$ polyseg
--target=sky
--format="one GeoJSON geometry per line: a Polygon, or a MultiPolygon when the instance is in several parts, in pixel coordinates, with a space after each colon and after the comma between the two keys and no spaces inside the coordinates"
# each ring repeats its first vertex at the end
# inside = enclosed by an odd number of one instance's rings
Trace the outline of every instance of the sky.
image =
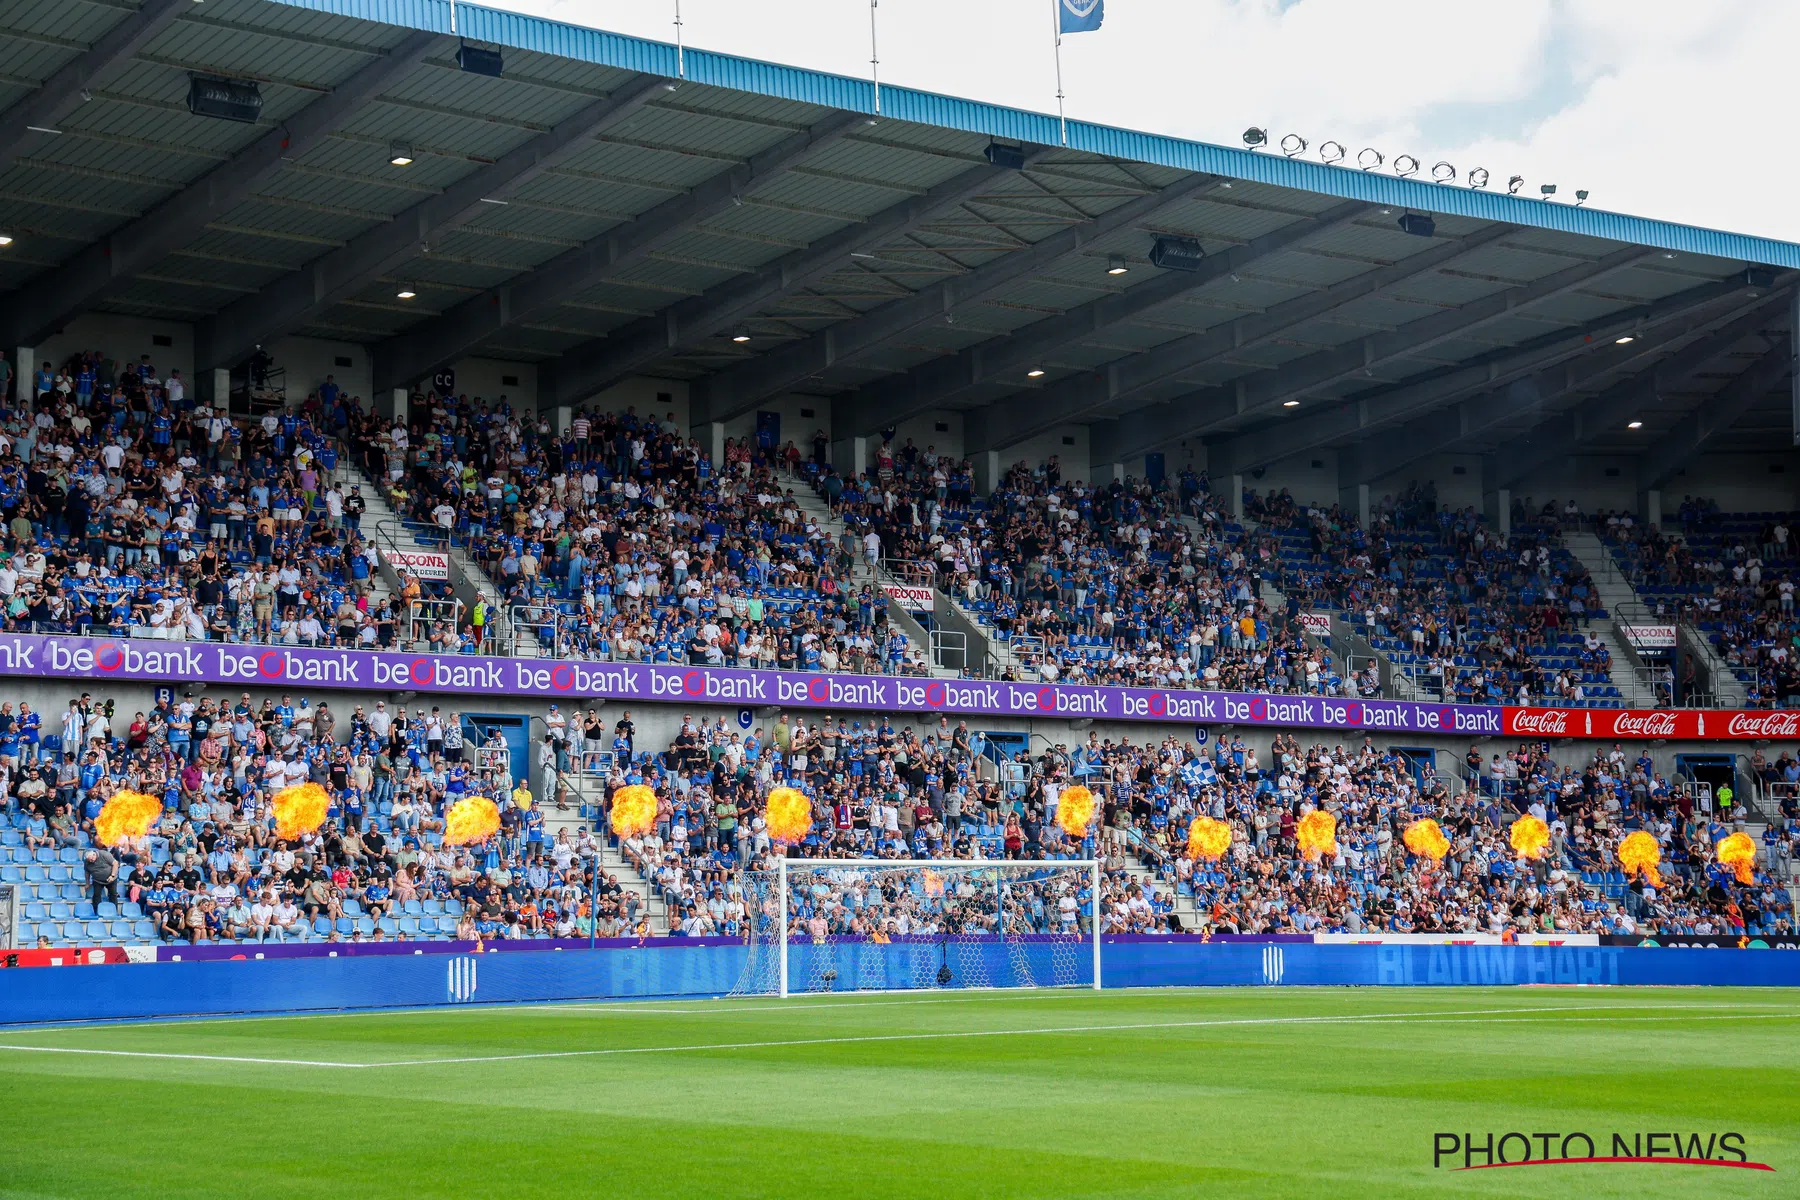
{"type": "MultiPolygon", "coordinates": [[[[1786,80],[1800,35],[1800,4],[1792,0],[1397,0],[1108,0],[1102,30],[1065,37],[1062,52],[1067,114],[1074,118],[1237,147],[1249,125],[1307,138],[1309,158],[1328,140],[1380,150],[1390,165],[1403,154],[1468,170],[1484,166],[1497,186],[1513,174],[1525,176],[1527,195],[1555,182],[1561,201],[1586,188],[1593,207],[1800,242],[1800,161],[1786,145],[1786,80]]],[[[1051,0],[878,0],[881,81],[1050,113],[1056,109],[1051,0]]],[[[865,78],[870,72],[870,0],[679,0],[686,45],[865,78]]],[[[485,0],[490,6],[671,42],[676,0],[485,0]]]]}

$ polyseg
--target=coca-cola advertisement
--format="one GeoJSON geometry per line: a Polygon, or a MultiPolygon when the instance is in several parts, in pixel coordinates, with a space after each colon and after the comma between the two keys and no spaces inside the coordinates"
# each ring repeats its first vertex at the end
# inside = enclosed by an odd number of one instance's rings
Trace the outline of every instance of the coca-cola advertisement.
{"type": "Polygon", "coordinates": [[[1535,737],[1592,738],[1615,740],[1722,740],[1776,741],[1800,739],[1800,711],[1738,711],[1679,709],[1660,710],[1509,707],[1504,710],[1504,724],[1508,736],[1535,737]]]}

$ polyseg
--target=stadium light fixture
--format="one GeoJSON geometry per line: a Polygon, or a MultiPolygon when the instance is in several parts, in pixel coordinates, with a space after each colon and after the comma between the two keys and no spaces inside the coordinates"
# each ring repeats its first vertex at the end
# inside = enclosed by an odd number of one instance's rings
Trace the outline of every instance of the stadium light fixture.
{"type": "Polygon", "coordinates": [[[1299,407],[1300,401],[1293,399],[1283,401],[1283,407],[1288,408],[1299,407]]]}
{"type": "Polygon", "coordinates": [[[410,300],[415,298],[417,294],[416,290],[409,284],[402,284],[396,293],[397,298],[405,300],[410,300]]]}
{"type": "Polygon", "coordinates": [[[503,56],[499,50],[488,49],[463,43],[459,47],[456,58],[458,66],[462,71],[492,77],[500,77],[503,73],[503,56]]]}
{"type": "Polygon", "coordinates": [[[1515,175],[1509,178],[1507,185],[1507,193],[1510,195],[1516,195],[1525,182],[1524,177],[1519,175],[1515,175]]]}
{"type": "Polygon", "coordinates": [[[389,152],[389,161],[391,165],[400,166],[409,166],[415,161],[413,149],[409,143],[397,140],[390,143],[389,152]]]}
{"type": "Polygon", "coordinates": [[[1246,147],[1253,151],[1265,146],[1268,140],[1267,130],[1257,127],[1251,127],[1246,129],[1242,135],[1242,139],[1246,147]]]}
{"type": "Polygon", "coordinates": [[[751,339],[751,334],[746,326],[738,325],[734,330],[731,336],[731,341],[737,344],[743,344],[748,343],[751,339]]]}
{"type": "Polygon", "coordinates": [[[1304,153],[1308,146],[1307,140],[1299,135],[1291,133],[1282,138],[1279,146],[1286,157],[1292,158],[1304,153]]]}
{"type": "Polygon", "coordinates": [[[1319,152],[1322,160],[1328,164],[1335,164],[1343,160],[1347,153],[1347,149],[1341,142],[1334,140],[1329,140],[1319,146],[1319,152]]]}
{"type": "Polygon", "coordinates": [[[1410,154],[1403,154],[1395,160],[1394,170],[1400,177],[1407,178],[1418,172],[1421,166],[1420,159],[1410,154]]]}
{"type": "Polygon", "coordinates": [[[1624,334],[1615,339],[1615,344],[1620,345],[1626,345],[1635,341],[1635,336],[1630,334],[1624,334]]]}
{"type": "Polygon", "coordinates": [[[1490,172],[1485,168],[1478,167],[1470,171],[1467,177],[1468,187],[1477,189],[1486,187],[1490,178],[1490,172]]]}
{"type": "Polygon", "coordinates": [[[1362,170],[1367,171],[1377,169],[1385,163],[1385,155],[1371,147],[1364,147],[1357,156],[1357,163],[1362,170]]]}
{"type": "Polygon", "coordinates": [[[1040,367],[1035,367],[1027,371],[1027,377],[1034,379],[1040,378],[1045,375],[1045,370],[1040,367]]]}
{"type": "Polygon", "coordinates": [[[0,247],[10,246],[13,242],[13,237],[9,234],[0,234],[0,247]]]}
{"type": "Polygon", "coordinates": [[[1129,269],[1124,256],[1120,254],[1109,255],[1107,271],[1108,275],[1117,276],[1128,273],[1129,269]]]}
{"type": "Polygon", "coordinates": [[[1585,189],[1578,189],[1575,194],[1577,207],[1584,204],[1589,197],[1589,190],[1585,189]]]}
{"type": "Polygon", "coordinates": [[[1540,184],[1540,197],[1546,200],[1557,193],[1557,185],[1553,183],[1540,184]]]}
{"type": "Polygon", "coordinates": [[[1627,428],[1633,430],[1641,429],[1643,425],[1642,420],[1635,420],[1628,423],[1627,428]]]}
{"type": "Polygon", "coordinates": [[[1441,160],[1433,166],[1431,173],[1435,182],[1445,184],[1453,182],[1457,175],[1457,169],[1447,161],[1441,160]]]}
{"type": "Polygon", "coordinates": [[[1012,146],[997,142],[992,142],[984,149],[984,155],[991,165],[999,168],[1013,170],[1023,170],[1025,166],[1025,153],[1022,146],[1012,146]]]}

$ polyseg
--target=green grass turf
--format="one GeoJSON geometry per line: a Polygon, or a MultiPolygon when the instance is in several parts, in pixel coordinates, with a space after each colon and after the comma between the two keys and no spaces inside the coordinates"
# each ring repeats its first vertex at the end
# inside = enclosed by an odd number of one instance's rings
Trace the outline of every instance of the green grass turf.
{"type": "Polygon", "coordinates": [[[0,1050],[0,1196],[229,1197],[987,1197],[1382,1196],[1800,1196],[1800,1004],[1787,992],[1751,989],[1282,989],[873,996],[497,1008],[0,1031],[0,1044],[132,1052],[98,1055],[0,1050]],[[1570,1131],[1611,1132],[1742,1132],[1748,1154],[1779,1173],[1701,1167],[1582,1165],[1452,1173],[1431,1164],[1435,1131],[1570,1131]]]}

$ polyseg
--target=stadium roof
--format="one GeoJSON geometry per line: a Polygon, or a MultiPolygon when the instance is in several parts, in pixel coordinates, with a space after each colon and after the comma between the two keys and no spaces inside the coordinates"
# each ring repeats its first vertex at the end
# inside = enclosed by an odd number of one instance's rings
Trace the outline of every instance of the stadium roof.
{"type": "Polygon", "coordinates": [[[1499,447],[1497,487],[1571,451],[1642,452],[1644,486],[1660,486],[1698,449],[1755,450],[1788,440],[1792,308],[1800,245],[1069,121],[1066,147],[1056,118],[883,85],[837,77],[462,5],[417,0],[0,0],[0,234],[0,339],[29,347],[88,310],[194,322],[198,368],[238,364],[260,343],[294,333],[369,344],[378,388],[413,382],[466,355],[540,363],[540,405],[573,404],[632,374],[688,380],[695,423],[741,416],[781,393],[829,397],[834,436],[871,434],[932,409],[964,409],[966,450],[1002,450],[1071,421],[1090,425],[1093,461],[1123,461],[1186,437],[1205,436],[1214,472],[1247,469],[1325,445],[1340,447],[1340,483],[1373,482],[1433,452],[1499,447]],[[264,106],[254,124],[194,116],[186,103],[194,74],[257,82],[264,106]],[[1197,238],[1206,253],[1193,272],[1150,267],[1153,238],[1197,238]],[[505,56],[500,78],[458,69],[459,36],[505,56]],[[990,165],[991,142],[1022,148],[1022,170],[990,165]],[[1431,214],[1428,236],[1401,231],[1405,213],[1431,214]]]}

